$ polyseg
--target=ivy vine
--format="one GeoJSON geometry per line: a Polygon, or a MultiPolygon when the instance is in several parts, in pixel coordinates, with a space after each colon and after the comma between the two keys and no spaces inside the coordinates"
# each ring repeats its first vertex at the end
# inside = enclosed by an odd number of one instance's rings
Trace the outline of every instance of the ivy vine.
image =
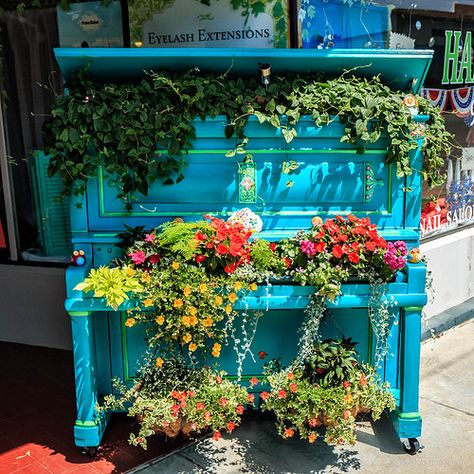
{"type": "MultiPolygon", "coordinates": [[[[245,138],[245,125],[250,116],[256,116],[260,122],[279,128],[288,143],[297,135],[295,126],[302,115],[310,115],[318,127],[339,119],[345,126],[345,133],[340,140],[351,144],[362,154],[368,144],[377,142],[383,132],[387,133],[389,141],[386,161],[396,164],[398,177],[408,176],[415,171],[421,173],[429,185],[440,185],[444,180],[443,166],[451,148],[453,137],[446,129],[440,111],[423,98],[418,96],[419,113],[429,115],[428,125],[424,130],[423,148],[424,160],[422,170],[412,170],[409,153],[418,146],[412,136],[418,126],[403,101],[405,93],[392,90],[381,82],[379,77],[367,79],[354,76],[352,72],[347,72],[338,77],[326,79],[317,75],[284,75],[275,77],[266,89],[257,79],[203,74],[196,69],[183,74],[171,74],[164,72],[150,72],[139,82],[131,84],[96,84],[82,73],[68,84],[69,94],[58,96],[44,130],[45,151],[50,155],[49,175],[59,174],[63,181],[65,194],[69,194],[76,183],[78,192],[83,192],[88,178],[95,175],[100,163],[106,172],[116,177],[120,198],[135,190],[147,195],[149,186],[158,179],[165,185],[179,182],[185,177],[186,151],[192,148],[195,137],[194,119],[224,115],[229,120],[225,130],[226,137],[245,138]]],[[[282,172],[290,174],[294,168],[291,163],[283,163],[282,172]]]]}

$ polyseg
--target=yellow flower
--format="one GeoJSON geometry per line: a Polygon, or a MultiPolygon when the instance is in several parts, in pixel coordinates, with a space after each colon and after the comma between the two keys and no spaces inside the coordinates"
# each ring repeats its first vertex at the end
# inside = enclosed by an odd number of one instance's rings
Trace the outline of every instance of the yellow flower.
{"type": "Polygon", "coordinates": [[[151,279],[150,274],[148,273],[143,273],[140,278],[142,282],[147,283],[149,283],[151,279]]]}
{"type": "Polygon", "coordinates": [[[203,293],[207,292],[208,289],[206,284],[205,283],[201,283],[199,286],[199,289],[201,293],[203,293]]]}
{"type": "Polygon", "coordinates": [[[153,300],[150,298],[148,298],[143,301],[144,306],[147,307],[153,306],[153,300]]]}
{"type": "Polygon", "coordinates": [[[216,358],[218,358],[220,356],[220,352],[218,352],[212,351],[212,356],[216,358]]]}
{"type": "Polygon", "coordinates": [[[215,351],[221,352],[219,351],[221,351],[221,347],[223,347],[218,343],[214,343],[212,350],[215,351]]]}
{"type": "Polygon", "coordinates": [[[225,312],[228,314],[230,314],[232,310],[232,306],[231,305],[227,305],[225,308],[225,312]]]}
{"type": "Polygon", "coordinates": [[[179,309],[180,308],[183,306],[183,300],[181,299],[176,299],[173,304],[174,307],[179,309]]]}
{"type": "Polygon", "coordinates": [[[183,338],[184,343],[188,343],[190,342],[192,338],[191,334],[187,333],[183,338]]]}
{"type": "Polygon", "coordinates": [[[257,289],[257,285],[256,283],[252,283],[250,286],[250,288],[252,291],[256,291],[257,289]]]}
{"type": "Polygon", "coordinates": [[[194,343],[190,343],[188,347],[189,351],[193,352],[197,349],[197,345],[194,343]]]}
{"type": "Polygon", "coordinates": [[[190,317],[188,316],[184,316],[183,315],[182,320],[183,325],[187,327],[190,326],[191,322],[190,324],[190,317]]]}
{"type": "Polygon", "coordinates": [[[155,365],[159,368],[163,366],[164,362],[164,360],[160,357],[159,356],[156,360],[155,365]]]}
{"type": "Polygon", "coordinates": [[[128,327],[132,327],[136,324],[136,320],[133,318],[128,318],[125,322],[125,326],[128,327]]]}
{"type": "Polygon", "coordinates": [[[132,276],[136,273],[134,269],[129,267],[126,267],[126,272],[128,276],[132,276]]]}
{"type": "Polygon", "coordinates": [[[190,295],[192,291],[190,287],[188,286],[187,286],[183,289],[183,293],[185,297],[188,297],[190,295]]]}
{"type": "Polygon", "coordinates": [[[346,403],[350,403],[352,400],[352,396],[351,394],[347,394],[345,397],[345,401],[346,403]]]}
{"type": "Polygon", "coordinates": [[[159,315],[156,319],[156,322],[160,325],[162,325],[164,323],[165,319],[161,314],[160,317],[159,315]]]}
{"type": "Polygon", "coordinates": [[[208,316],[207,318],[203,320],[202,324],[204,325],[202,326],[208,327],[212,326],[213,322],[212,318],[208,316]]]}
{"type": "Polygon", "coordinates": [[[242,283],[238,281],[236,283],[235,281],[234,288],[236,291],[240,291],[242,288],[242,283]]]}
{"type": "Polygon", "coordinates": [[[237,293],[231,293],[228,297],[232,304],[233,303],[238,299],[238,298],[236,294],[237,293]]]}
{"type": "Polygon", "coordinates": [[[190,307],[189,312],[191,316],[195,316],[197,313],[197,309],[194,307],[190,307]]]}
{"type": "Polygon", "coordinates": [[[191,324],[189,325],[194,326],[198,324],[198,318],[195,316],[191,316],[189,317],[190,323],[191,324]]]}
{"type": "Polygon", "coordinates": [[[171,265],[174,270],[178,270],[180,265],[179,264],[178,262],[174,261],[173,261],[171,265]]]}
{"type": "Polygon", "coordinates": [[[218,295],[217,295],[215,299],[215,304],[219,306],[222,305],[223,301],[222,297],[218,295]]]}

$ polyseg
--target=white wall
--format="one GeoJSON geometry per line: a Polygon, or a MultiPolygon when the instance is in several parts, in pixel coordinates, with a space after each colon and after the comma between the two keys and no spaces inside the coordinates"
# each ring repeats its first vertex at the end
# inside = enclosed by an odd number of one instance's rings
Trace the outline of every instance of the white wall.
{"type": "Polygon", "coordinates": [[[68,315],[64,309],[65,291],[65,269],[14,265],[0,265],[0,340],[4,341],[72,350],[71,339],[70,321],[68,315]]]}
{"type": "Polygon", "coordinates": [[[422,244],[420,248],[422,253],[426,255],[429,261],[428,268],[432,273],[434,293],[434,297],[425,308],[425,318],[427,319],[459,304],[474,296],[474,227],[472,227],[422,244]]]}

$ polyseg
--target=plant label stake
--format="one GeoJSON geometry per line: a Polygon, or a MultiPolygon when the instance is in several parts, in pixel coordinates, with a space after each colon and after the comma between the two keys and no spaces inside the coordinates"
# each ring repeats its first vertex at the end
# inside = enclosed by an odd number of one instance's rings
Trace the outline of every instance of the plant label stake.
{"type": "Polygon", "coordinates": [[[241,204],[255,204],[257,201],[257,185],[256,168],[254,160],[245,159],[242,163],[239,164],[238,180],[239,202],[241,204]]]}

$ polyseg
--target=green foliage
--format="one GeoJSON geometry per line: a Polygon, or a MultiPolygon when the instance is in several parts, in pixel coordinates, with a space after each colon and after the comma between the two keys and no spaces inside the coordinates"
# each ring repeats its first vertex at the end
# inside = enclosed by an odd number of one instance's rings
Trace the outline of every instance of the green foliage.
{"type": "Polygon", "coordinates": [[[264,272],[267,271],[280,269],[280,271],[284,271],[284,266],[280,258],[272,251],[271,247],[271,243],[265,240],[261,239],[256,239],[252,242],[251,249],[251,260],[254,266],[259,270],[264,272]]]}
{"type": "Polygon", "coordinates": [[[361,364],[357,360],[353,344],[349,339],[342,341],[325,341],[313,347],[313,354],[304,362],[295,361],[286,369],[282,369],[277,365],[272,368],[267,366],[267,378],[271,391],[264,396],[263,409],[275,412],[277,430],[282,437],[287,438],[299,433],[300,437],[313,442],[319,435],[318,426],[326,426],[325,441],[329,444],[353,444],[355,440],[355,419],[358,415],[370,412],[374,420],[378,419],[385,408],[395,409],[395,400],[389,389],[389,384],[381,382],[374,368],[361,364]]]}
{"type": "Polygon", "coordinates": [[[208,368],[199,368],[186,365],[182,358],[175,357],[164,360],[152,357],[140,371],[137,384],[130,388],[116,378],[113,384],[117,395],[107,395],[102,406],[97,408],[99,413],[117,409],[124,410],[126,404],[131,403],[127,414],[138,418],[140,426],[138,435],[131,434],[129,440],[131,444],[147,449],[147,438],[157,433],[163,433],[172,438],[182,431],[185,435],[211,430],[215,432],[222,430],[230,432],[239,425],[244,406],[249,402],[246,389],[224,378],[225,373],[212,371],[208,368]]]}
{"type": "MultiPolygon", "coordinates": [[[[88,178],[96,174],[98,165],[102,165],[106,173],[116,176],[120,197],[136,191],[147,194],[150,184],[157,180],[166,185],[180,182],[184,177],[187,150],[191,149],[195,135],[193,119],[225,115],[230,123],[225,128],[225,137],[245,138],[245,125],[250,116],[255,115],[259,121],[281,129],[282,135],[288,143],[297,136],[295,125],[302,115],[310,115],[318,127],[339,119],[345,126],[345,133],[341,140],[350,144],[363,154],[367,145],[376,142],[383,132],[387,132],[389,140],[387,161],[395,163],[400,177],[412,174],[410,154],[418,145],[410,134],[417,126],[408,110],[403,104],[404,94],[393,90],[382,84],[379,78],[361,79],[348,73],[327,80],[317,75],[280,75],[266,89],[254,78],[206,75],[194,70],[180,75],[161,72],[150,72],[146,78],[135,84],[97,84],[88,79],[84,72],[68,84],[69,95],[57,97],[51,118],[44,126],[45,152],[51,156],[49,175],[59,173],[64,183],[66,193],[70,193],[74,182],[78,183],[78,192],[83,191],[88,178]]],[[[419,97],[420,113],[430,115],[422,146],[424,154],[423,177],[432,185],[441,184],[443,177],[442,166],[451,149],[452,136],[446,131],[439,109],[434,108],[428,101],[419,97]]],[[[282,172],[288,174],[297,171],[296,165],[290,161],[283,164],[282,172]]],[[[247,151],[243,148],[230,151],[232,156],[247,151]]]]}
{"type": "Polygon", "coordinates": [[[87,292],[94,291],[94,297],[100,298],[103,297],[109,306],[116,310],[120,304],[129,299],[129,293],[135,294],[145,291],[137,278],[135,271],[129,268],[123,267],[110,268],[102,266],[96,269],[91,269],[88,277],[73,289],[87,292]]]}

